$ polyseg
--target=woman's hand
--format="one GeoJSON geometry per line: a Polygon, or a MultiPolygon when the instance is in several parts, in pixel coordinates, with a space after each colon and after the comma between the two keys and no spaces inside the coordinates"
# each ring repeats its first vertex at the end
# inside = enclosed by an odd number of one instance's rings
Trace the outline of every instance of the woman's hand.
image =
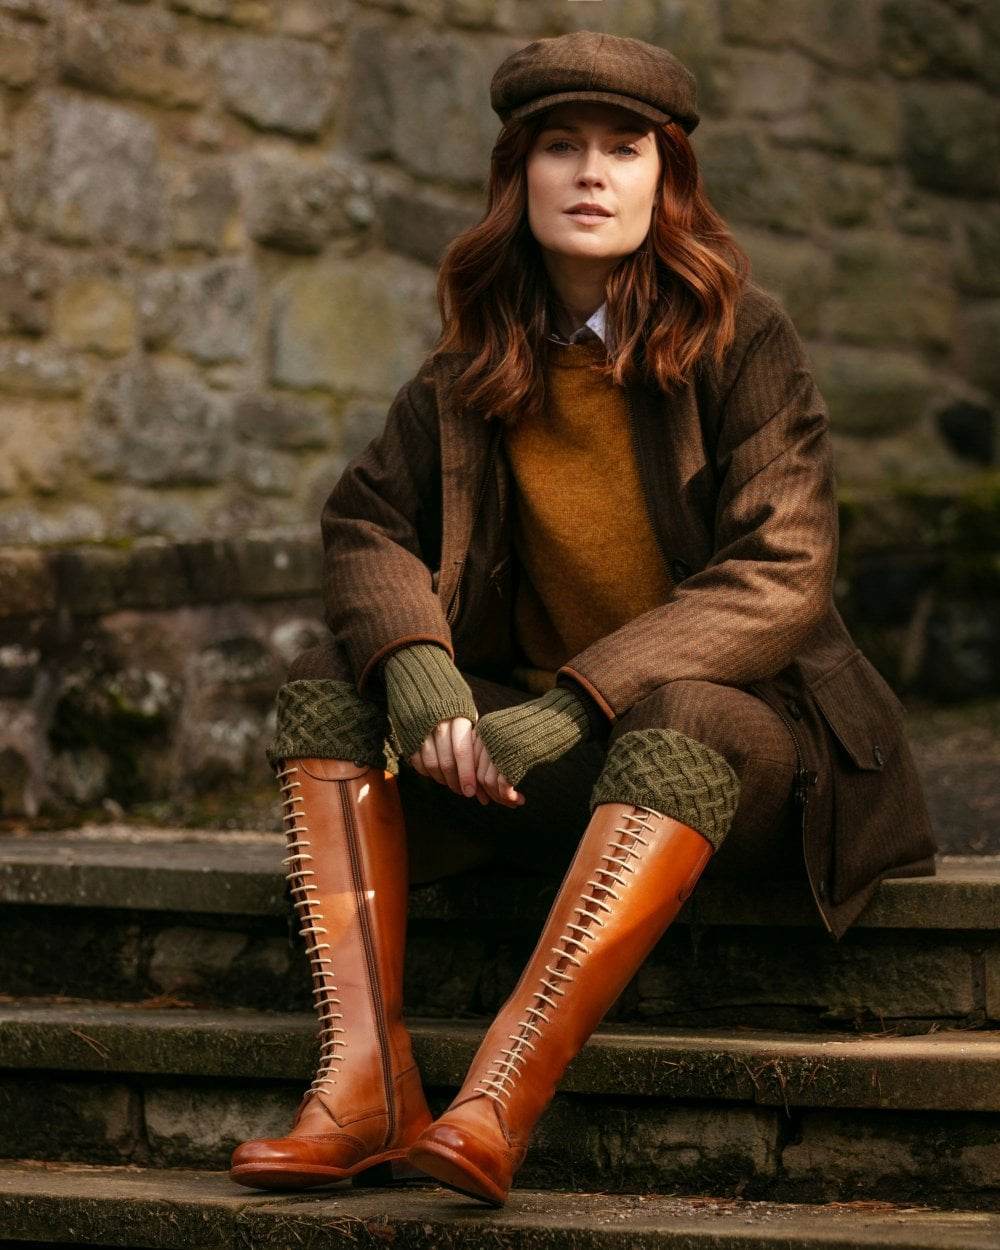
{"type": "Polygon", "coordinates": [[[408,762],[417,772],[429,777],[466,797],[476,797],[482,806],[492,800],[514,807],[522,805],[525,799],[496,772],[482,743],[475,737],[471,720],[461,716],[439,722],[424,740],[419,750],[408,757],[408,762]]]}

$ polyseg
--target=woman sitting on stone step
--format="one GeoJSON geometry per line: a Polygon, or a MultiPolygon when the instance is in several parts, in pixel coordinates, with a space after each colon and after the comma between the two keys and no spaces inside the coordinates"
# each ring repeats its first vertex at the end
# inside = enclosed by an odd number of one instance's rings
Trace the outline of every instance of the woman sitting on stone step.
{"type": "Polygon", "coordinates": [[[635,40],[583,31],[530,43],[498,66],[490,100],[504,124],[493,152],[486,214],[448,248],[438,282],[444,331],[435,350],[393,400],[383,432],[347,466],[322,510],[326,642],[298,656],[277,696],[277,736],[267,752],[284,792],[288,877],[312,967],[322,1061],[286,1137],[245,1142],[233,1153],[232,1179],[265,1189],[422,1176],[500,1206],[563,1072],[620,994],[708,868],[747,881],[797,876],[809,885],[822,923],[838,939],[884,875],[934,873],[934,845],[895,696],[854,644],[831,600],[839,537],[827,412],[788,314],[748,278],[749,262],[705,197],[688,137],[698,122],[693,75],[667,51],[635,40]],[[488,865],[516,865],[561,881],[533,956],[487,1032],[450,1107],[432,1119],[404,1021],[402,985],[408,885],[488,865]]]}

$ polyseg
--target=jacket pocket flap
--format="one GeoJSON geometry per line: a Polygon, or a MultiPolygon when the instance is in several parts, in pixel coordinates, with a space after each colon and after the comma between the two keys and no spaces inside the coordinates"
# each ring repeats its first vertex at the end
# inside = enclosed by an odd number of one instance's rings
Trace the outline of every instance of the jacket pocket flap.
{"type": "Polygon", "coordinates": [[[904,709],[893,690],[860,650],[832,673],[810,688],[811,693],[835,737],[858,769],[881,770],[897,749],[903,733],[904,709]]]}

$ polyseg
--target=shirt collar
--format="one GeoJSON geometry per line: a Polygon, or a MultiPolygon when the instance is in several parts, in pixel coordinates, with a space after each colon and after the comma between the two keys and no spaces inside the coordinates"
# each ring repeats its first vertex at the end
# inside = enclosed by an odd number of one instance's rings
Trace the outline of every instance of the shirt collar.
{"type": "Polygon", "coordinates": [[[606,331],[605,327],[606,311],[606,300],[592,315],[584,325],[576,329],[567,339],[555,333],[549,334],[550,339],[561,344],[584,342],[596,336],[602,343],[606,343],[606,331]]]}

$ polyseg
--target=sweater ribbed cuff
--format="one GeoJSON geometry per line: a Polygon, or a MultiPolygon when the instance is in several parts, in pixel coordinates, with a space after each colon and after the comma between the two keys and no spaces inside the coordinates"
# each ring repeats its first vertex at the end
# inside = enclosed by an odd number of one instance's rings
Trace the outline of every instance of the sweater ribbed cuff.
{"type": "Polygon", "coordinates": [[[515,787],[529,770],[539,764],[554,760],[582,741],[589,740],[592,735],[591,717],[582,696],[567,688],[556,686],[538,699],[488,713],[480,719],[476,730],[497,770],[515,787]]]}
{"type": "Polygon", "coordinates": [[[418,643],[404,646],[389,655],[383,665],[391,739],[401,758],[406,759],[419,750],[425,738],[440,721],[462,716],[476,724],[478,713],[471,690],[445,649],[439,645],[418,643]]]}

